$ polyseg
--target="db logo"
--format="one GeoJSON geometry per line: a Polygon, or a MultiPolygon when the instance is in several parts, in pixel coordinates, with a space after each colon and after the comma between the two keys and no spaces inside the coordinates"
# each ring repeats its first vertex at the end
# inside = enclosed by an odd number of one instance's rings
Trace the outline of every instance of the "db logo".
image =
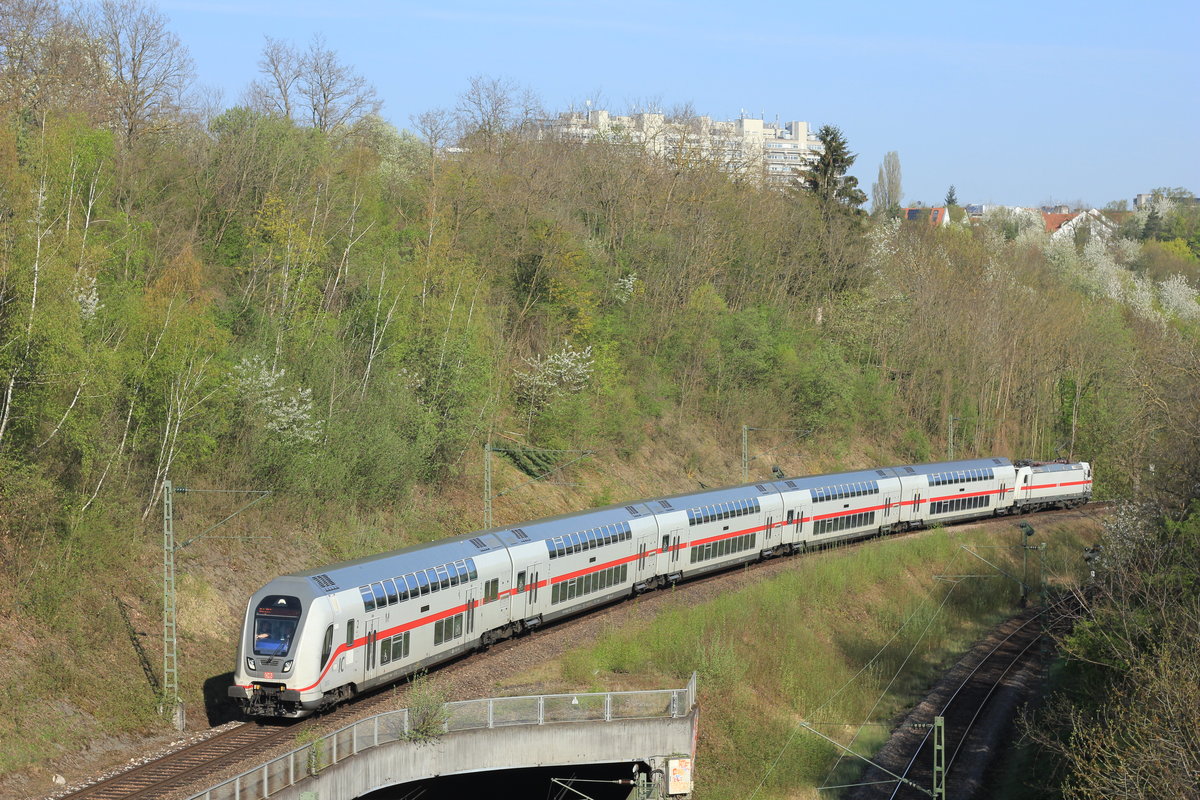
{"type": "Polygon", "coordinates": [[[263,676],[267,679],[273,679],[275,676],[273,672],[265,672],[263,676]]]}

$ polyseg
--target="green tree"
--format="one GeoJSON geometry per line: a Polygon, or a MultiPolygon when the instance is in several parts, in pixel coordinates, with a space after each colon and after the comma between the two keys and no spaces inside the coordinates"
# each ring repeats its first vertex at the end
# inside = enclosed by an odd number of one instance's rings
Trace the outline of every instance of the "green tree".
{"type": "Polygon", "coordinates": [[[951,185],[948,190],[944,199],[944,204],[947,208],[957,206],[959,205],[955,186],[951,185]]]}

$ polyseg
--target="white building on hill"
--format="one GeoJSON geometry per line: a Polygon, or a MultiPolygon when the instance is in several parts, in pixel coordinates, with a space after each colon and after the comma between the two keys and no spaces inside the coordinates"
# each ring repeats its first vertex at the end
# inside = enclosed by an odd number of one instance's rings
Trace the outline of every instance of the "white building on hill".
{"type": "Polygon", "coordinates": [[[556,118],[542,121],[539,126],[540,136],[587,141],[600,138],[639,145],[652,154],[684,166],[712,164],[725,171],[774,184],[786,184],[793,176],[793,170],[815,161],[821,151],[821,144],[806,122],[769,123],[761,119],[744,117],[731,121],[719,121],[706,117],[668,118],[660,113],[639,113],[626,116],[611,114],[605,110],[589,108],[585,111],[564,112],[556,118]]]}

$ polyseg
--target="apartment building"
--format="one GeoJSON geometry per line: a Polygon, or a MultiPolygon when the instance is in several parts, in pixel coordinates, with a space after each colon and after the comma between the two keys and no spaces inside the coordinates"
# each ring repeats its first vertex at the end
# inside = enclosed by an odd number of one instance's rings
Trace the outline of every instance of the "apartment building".
{"type": "Polygon", "coordinates": [[[796,168],[802,168],[820,155],[821,145],[808,123],[803,121],[771,122],[746,116],[730,121],[718,121],[705,116],[669,118],[660,113],[647,112],[628,115],[612,115],[607,110],[589,108],[583,111],[564,112],[556,118],[542,121],[538,127],[539,135],[585,141],[600,138],[641,147],[651,154],[682,166],[714,164],[725,171],[769,184],[782,185],[790,181],[796,168]]]}

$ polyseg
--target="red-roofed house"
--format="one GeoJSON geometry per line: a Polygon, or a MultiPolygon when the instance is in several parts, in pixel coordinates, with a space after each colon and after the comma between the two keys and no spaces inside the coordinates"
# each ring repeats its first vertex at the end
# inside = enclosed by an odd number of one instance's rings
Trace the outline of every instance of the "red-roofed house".
{"type": "Polygon", "coordinates": [[[1046,232],[1052,234],[1058,231],[1066,223],[1078,216],[1078,212],[1062,213],[1042,213],[1045,223],[1045,228],[1046,232]]]}
{"type": "Polygon", "coordinates": [[[918,221],[923,219],[927,219],[929,225],[934,226],[945,225],[950,221],[948,209],[944,207],[939,207],[923,208],[906,208],[902,209],[902,219],[906,221],[918,221]]]}
{"type": "Polygon", "coordinates": [[[1052,239],[1059,239],[1067,237],[1074,238],[1081,230],[1086,230],[1089,235],[1097,236],[1103,239],[1110,239],[1116,234],[1118,226],[1117,222],[1094,208],[1083,212],[1061,214],[1057,213],[1043,213],[1046,229],[1052,239]]]}

